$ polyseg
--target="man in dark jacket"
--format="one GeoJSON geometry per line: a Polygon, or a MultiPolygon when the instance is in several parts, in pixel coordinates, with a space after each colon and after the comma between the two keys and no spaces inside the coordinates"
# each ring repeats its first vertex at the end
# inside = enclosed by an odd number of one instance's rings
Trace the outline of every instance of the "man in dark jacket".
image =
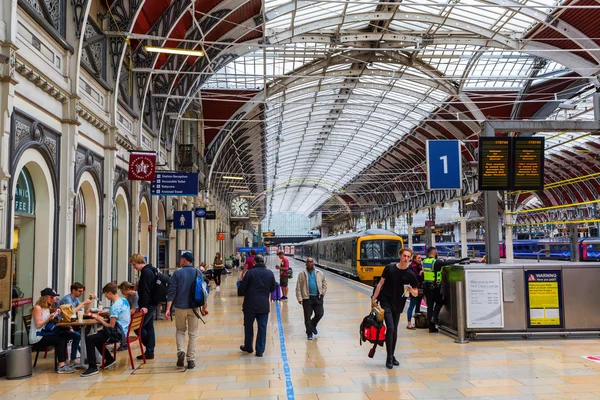
{"type": "MultiPolygon", "coordinates": [[[[196,279],[196,277],[203,273],[192,265],[194,258],[192,252],[186,251],[181,254],[179,262],[181,269],[175,271],[172,276],[168,293],[167,309],[165,316],[168,321],[170,317],[172,305],[175,309],[176,333],[177,361],[177,367],[184,367],[184,359],[187,359],[187,368],[192,370],[195,366],[195,355],[198,332],[198,318],[194,312],[190,299],[190,293],[192,286],[196,279]],[[187,330],[189,338],[188,341],[187,351],[184,351],[185,347],[185,336],[187,330]]],[[[207,315],[207,308],[205,303],[201,309],[202,315],[207,315]]]]}
{"type": "Polygon", "coordinates": [[[258,325],[258,329],[256,341],[256,356],[262,357],[265,350],[268,315],[270,311],[270,304],[269,295],[278,287],[273,272],[267,269],[262,255],[256,255],[254,259],[255,261],[255,266],[245,274],[240,286],[240,291],[244,298],[243,306],[245,334],[244,345],[239,347],[243,352],[253,353],[252,347],[254,334],[253,328],[255,319],[258,325]]]}
{"type": "MultiPolygon", "coordinates": [[[[154,321],[156,309],[158,304],[153,295],[154,290],[157,278],[157,274],[156,270],[151,264],[147,264],[142,254],[135,254],[130,257],[129,262],[135,270],[139,272],[138,291],[138,302],[139,310],[145,313],[142,329],[142,339],[145,349],[145,359],[154,359],[155,338],[154,321]]],[[[136,359],[142,359],[141,355],[136,359]]]]}

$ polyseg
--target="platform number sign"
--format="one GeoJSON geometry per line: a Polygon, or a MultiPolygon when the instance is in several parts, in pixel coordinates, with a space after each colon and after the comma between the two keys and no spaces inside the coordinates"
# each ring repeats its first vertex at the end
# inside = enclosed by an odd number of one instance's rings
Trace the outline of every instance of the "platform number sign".
{"type": "Polygon", "coordinates": [[[428,188],[430,190],[462,189],[462,176],[461,153],[460,141],[456,140],[429,140],[426,144],[427,176],[428,188]]]}

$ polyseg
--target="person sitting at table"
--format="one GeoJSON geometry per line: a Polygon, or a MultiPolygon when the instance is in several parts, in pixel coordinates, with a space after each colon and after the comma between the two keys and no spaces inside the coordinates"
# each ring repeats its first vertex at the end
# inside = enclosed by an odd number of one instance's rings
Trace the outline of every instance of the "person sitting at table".
{"type": "MultiPolygon", "coordinates": [[[[87,310],[92,301],[90,299],[86,299],[82,302],[79,298],[83,295],[85,289],[82,283],[76,282],[70,286],[70,293],[64,296],[58,303],[58,307],[68,304],[72,305],[75,315],[83,308],[87,310]]],[[[72,365],[77,364],[77,354],[80,350],[81,334],[70,329],[62,332],[61,335],[72,341],[70,359],[72,365]]],[[[96,297],[92,293],[89,297],[96,297]]],[[[89,328],[87,328],[86,334],[89,333],[89,328]]]]}
{"type": "Polygon", "coordinates": [[[60,308],[51,314],[50,308],[56,301],[57,294],[52,288],[46,288],[41,291],[41,296],[32,309],[32,316],[29,337],[29,342],[31,345],[36,344],[41,348],[52,346],[55,348],[56,355],[58,362],[58,368],[57,372],[60,374],[70,374],[76,372],[73,368],[65,364],[66,356],[67,339],[63,336],[59,335],[59,330],[53,321],[60,313],[60,308]]]}
{"type": "Polygon", "coordinates": [[[118,288],[121,292],[122,296],[126,298],[129,304],[132,314],[138,307],[138,303],[139,297],[137,291],[135,291],[133,284],[127,281],[124,281],[119,284],[118,288]]]}
{"type": "Polygon", "coordinates": [[[108,350],[102,355],[102,348],[104,343],[111,343],[120,342],[123,344],[131,320],[131,316],[129,304],[125,298],[121,297],[117,294],[117,285],[113,283],[108,283],[103,287],[102,292],[107,299],[112,302],[109,312],[109,320],[108,322],[101,316],[97,314],[90,314],[91,317],[105,327],[102,330],[95,334],[86,337],[86,348],[89,367],[81,376],[85,377],[98,374],[95,349],[98,349],[104,359],[104,369],[114,365],[116,361],[108,350]]]}

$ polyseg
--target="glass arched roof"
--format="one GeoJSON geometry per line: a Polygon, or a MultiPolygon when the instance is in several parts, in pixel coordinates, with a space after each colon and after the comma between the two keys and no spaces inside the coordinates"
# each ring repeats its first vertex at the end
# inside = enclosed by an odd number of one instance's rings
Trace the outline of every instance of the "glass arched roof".
{"type": "Polygon", "coordinates": [[[288,211],[310,214],[334,194],[344,192],[344,187],[451,97],[459,95],[463,91],[505,90],[518,92],[531,83],[543,82],[578,66],[579,60],[526,39],[527,32],[537,23],[545,24],[555,4],[554,0],[464,0],[440,2],[429,0],[398,2],[324,0],[309,1],[265,0],[265,34],[255,51],[230,62],[209,79],[203,88],[250,89],[261,90],[255,101],[257,107],[264,104],[266,122],[262,131],[265,143],[265,188],[271,195],[267,196],[266,211],[271,214],[288,211]],[[539,67],[540,50],[550,60],[539,67]]]}

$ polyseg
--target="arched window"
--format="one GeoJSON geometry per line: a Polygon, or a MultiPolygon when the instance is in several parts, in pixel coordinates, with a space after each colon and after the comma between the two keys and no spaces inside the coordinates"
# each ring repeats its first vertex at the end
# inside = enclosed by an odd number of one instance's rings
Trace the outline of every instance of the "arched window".
{"type": "Polygon", "coordinates": [[[15,214],[30,215],[35,215],[35,196],[34,189],[31,177],[27,169],[24,167],[20,173],[17,182],[15,194],[15,214]]]}

